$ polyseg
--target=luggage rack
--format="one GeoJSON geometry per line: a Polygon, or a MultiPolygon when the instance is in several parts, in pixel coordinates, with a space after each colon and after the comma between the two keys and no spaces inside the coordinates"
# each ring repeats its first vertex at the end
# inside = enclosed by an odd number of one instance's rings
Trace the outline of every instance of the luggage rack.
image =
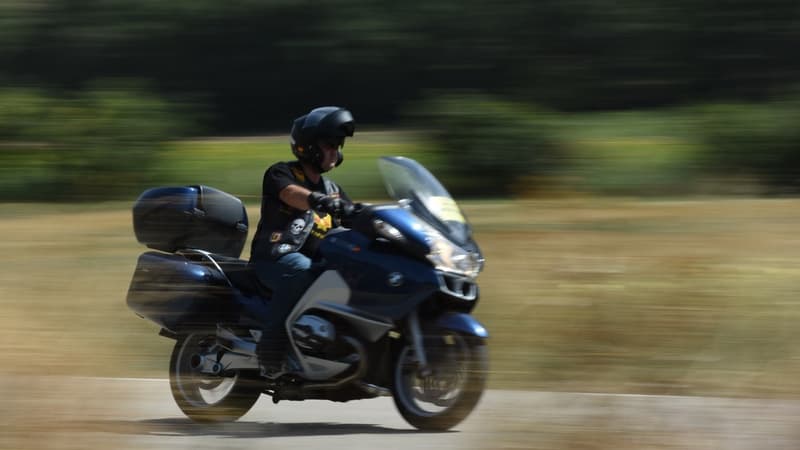
{"type": "Polygon", "coordinates": [[[272,292],[270,288],[262,284],[251,270],[247,261],[240,259],[212,253],[204,250],[196,249],[183,249],[176,251],[176,253],[192,261],[201,262],[205,262],[217,270],[221,274],[227,285],[242,292],[246,296],[256,295],[264,298],[269,298],[272,292]],[[228,268],[227,272],[224,268],[228,268]]]}
{"type": "Polygon", "coordinates": [[[235,287],[225,272],[214,257],[215,255],[207,251],[196,249],[184,249],[174,252],[177,254],[186,257],[187,259],[194,260],[198,258],[193,258],[191,257],[200,255],[200,259],[204,259],[210,262],[213,267],[217,269],[222,276],[226,283],[231,287],[235,287]]]}

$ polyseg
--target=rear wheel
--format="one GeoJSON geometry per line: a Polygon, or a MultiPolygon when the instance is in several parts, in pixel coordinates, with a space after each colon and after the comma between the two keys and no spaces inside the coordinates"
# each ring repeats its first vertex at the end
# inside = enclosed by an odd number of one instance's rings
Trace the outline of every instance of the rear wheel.
{"type": "Polygon", "coordinates": [[[216,335],[212,332],[199,332],[180,336],[175,345],[170,362],[170,384],[173,397],[181,410],[191,419],[198,422],[223,422],[234,421],[250,410],[260,396],[263,384],[257,375],[246,376],[241,371],[222,375],[215,375],[203,373],[193,367],[192,358],[199,354],[207,353],[216,342],[216,335]]]}
{"type": "Polygon", "coordinates": [[[456,425],[469,415],[479,400],[485,387],[488,371],[488,351],[483,341],[455,333],[445,332],[440,335],[426,337],[424,346],[429,367],[428,373],[421,373],[420,366],[412,345],[408,344],[401,349],[395,363],[392,392],[396,406],[406,421],[417,428],[425,430],[446,430],[456,425]]]}

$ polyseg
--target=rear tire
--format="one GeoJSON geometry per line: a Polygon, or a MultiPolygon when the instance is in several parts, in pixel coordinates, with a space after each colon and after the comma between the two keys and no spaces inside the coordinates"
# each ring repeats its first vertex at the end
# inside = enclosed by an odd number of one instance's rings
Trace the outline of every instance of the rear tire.
{"type": "Polygon", "coordinates": [[[170,384],[173,397],[181,410],[192,420],[198,422],[226,422],[235,421],[249,411],[261,395],[263,383],[256,374],[243,374],[241,370],[230,376],[218,376],[201,373],[191,367],[191,356],[200,352],[205,342],[213,342],[216,338],[214,332],[198,332],[180,336],[175,344],[170,361],[170,384]]]}
{"type": "Polygon", "coordinates": [[[395,362],[392,391],[395,404],[403,418],[410,424],[418,429],[442,431],[449,429],[463,421],[471,412],[478,402],[485,388],[488,372],[488,351],[484,341],[450,332],[445,332],[441,335],[426,337],[424,345],[429,366],[433,373],[422,378],[419,373],[419,365],[414,354],[413,346],[407,344],[400,349],[395,362]]]}

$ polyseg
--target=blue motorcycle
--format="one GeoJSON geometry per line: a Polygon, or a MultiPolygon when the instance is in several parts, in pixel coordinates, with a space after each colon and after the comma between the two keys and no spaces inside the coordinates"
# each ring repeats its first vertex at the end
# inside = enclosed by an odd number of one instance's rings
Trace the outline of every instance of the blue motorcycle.
{"type": "Polygon", "coordinates": [[[290,342],[286,373],[275,379],[261,378],[255,348],[261,335],[259,318],[269,313],[270,291],[258,282],[247,262],[239,258],[249,231],[246,211],[240,199],[207,186],[165,187],[146,190],[133,206],[134,229],[138,240],[154,250],[140,255],[126,301],[131,310],[161,327],[160,335],[176,340],[169,369],[172,394],[180,409],[193,421],[234,421],[246,413],[263,393],[274,401],[320,399],[340,402],[391,395],[401,415],[415,428],[441,431],[457,425],[473,410],[484,390],[488,373],[487,330],[470,315],[480,297],[476,280],[484,262],[469,225],[458,205],[432,174],[414,160],[400,157],[383,157],[377,162],[393,204],[360,205],[342,220],[347,227],[331,230],[317,250],[323,271],[298,302],[285,323],[290,342]]]}

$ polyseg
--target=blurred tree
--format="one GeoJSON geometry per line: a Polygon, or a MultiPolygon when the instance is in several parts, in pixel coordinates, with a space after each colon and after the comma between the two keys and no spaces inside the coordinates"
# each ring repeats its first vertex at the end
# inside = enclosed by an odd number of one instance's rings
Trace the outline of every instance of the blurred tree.
{"type": "Polygon", "coordinates": [[[169,105],[138,86],[101,83],[81,93],[68,97],[51,97],[39,91],[0,90],[0,165],[3,175],[0,179],[0,198],[11,200],[83,201],[112,198],[121,194],[130,195],[146,186],[154,158],[167,140],[180,136],[184,126],[169,105]]]}
{"type": "Polygon", "coordinates": [[[626,110],[703,103],[766,101],[800,81],[800,62],[794,50],[800,46],[800,11],[795,0],[649,0],[503,0],[490,3],[477,0],[404,0],[330,0],[323,2],[301,2],[290,0],[171,0],[59,0],[35,1],[7,0],[0,5],[0,78],[5,86],[35,86],[54,91],[86,91],[97,78],[145,79],[157,97],[206,103],[211,114],[205,134],[287,132],[292,119],[315,106],[334,103],[351,108],[360,124],[395,124],[403,110],[424,99],[427,92],[478,92],[504,103],[538,105],[556,111],[626,110]]]}
{"type": "Polygon", "coordinates": [[[200,96],[208,102],[216,116],[212,132],[285,131],[291,118],[319,104],[343,104],[358,114],[360,122],[385,123],[395,120],[404,104],[420,99],[428,89],[477,90],[494,96],[569,110],[625,109],[724,99],[760,99],[800,80],[800,63],[793,50],[800,44],[799,11],[794,0],[552,0],[506,0],[490,3],[474,0],[457,0],[391,2],[387,0],[335,0],[316,2],[238,0],[224,3],[208,0],[82,0],[50,0],[46,2],[4,2],[0,12],[0,64],[16,84],[38,83],[75,89],[98,77],[128,77],[149,79],[162,94],[200,96]]]}
{"type": "MultiPolygon", "coordinates": [[[[516,191],[521,185],[520,181],[524,179],[529,183],[537,176],[550,175],[562,166],[566,152],[557,140],[553,131],[553,113],[534,109],[476,94],[461,94],[440,97],[426,103],[414,113],[414,118],[421,127],[425,127],[440,157],[445,164],[443,168],[450,187],[459,194],[482,196],[525,194],[516,191]]],[[[527,190],[536,186],[526,186],[527,190]]]]}
{"type": "Polygon", "coordinates": [[[713,105],[700,110],[700,131],[708,149],[705,165],[707,171],[713,174],[724,174],[730,177],[753,177],[762,182],[774,192],[800,192],[800,129],[797,125],[800,121],[800,97],[795,96],[778,101],[762,104],[733,103],[713,105]]]}

